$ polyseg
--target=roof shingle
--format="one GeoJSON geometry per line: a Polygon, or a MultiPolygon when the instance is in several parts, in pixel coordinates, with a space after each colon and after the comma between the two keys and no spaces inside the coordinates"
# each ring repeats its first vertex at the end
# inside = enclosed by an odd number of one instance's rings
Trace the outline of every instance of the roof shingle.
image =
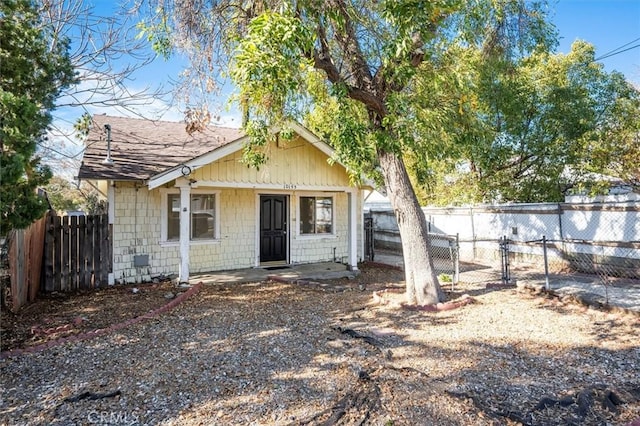
{"type": "Polygon", "coordinates": [[[95,115],[86,142],[86,147],[78,175],[79,179],[136,180],[146,180],[155,175],[189,160],[232,142],[244,136],[240,129],[223,127],[208,127],[206,130],[189,135],[185,129],[186,125],[182,122],[157,121],[101,115],[95,115]],[[111,156],[113,163],[108,165],[104,161],[107,156],[107,135],[105,124],[111,125],[111,156]]]}

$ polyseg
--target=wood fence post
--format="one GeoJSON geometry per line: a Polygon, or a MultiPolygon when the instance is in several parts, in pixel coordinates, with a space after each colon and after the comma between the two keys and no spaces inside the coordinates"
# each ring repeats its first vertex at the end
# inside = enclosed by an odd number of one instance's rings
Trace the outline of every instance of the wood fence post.
{"type": "Polygon", "coordinates": [[[101,232],[100,235],[100,283],[103,287],[108,285],[109,261],[109,244],[108,215],[100,215],[101,220],[100,227],[101,232]]]}
{"type": "Polygon", "coordinates": [[[29,272],[30,276],[29,285],[29,301],[34,301],[36,298],[41,287],[44,267],[44,256],[47,221],[51,213],[50,211],[47,211],[44,216],[40,219],[32,226],[31,235],[31,247],[30,262],[31,266],[29,272]]]}
{"type": "Polygon", "coordinates": [[[61,291],[75,290],[71,285],[69,270],[70,270],[70,241],[69,216],[63,216],[61,219],[61,242],[62,246],[61,255],[61,291]]]}
{"type": "Polygon", "coordinates": [[[54,231],[55,227],[54,220],[55,215],[51,214],[46,217],[45,228],[45,243],[44,266],[44,279],[42,285],[42,289],[47,292],[53,291],[54,287],[54,253],[55,244],[54,231]]]}
{"type": "Polygon", "coordinates": [[[86,282],[85,274],[87,269],[86,260],[86,232],[87,228],[86,223],[86,217],[81,215],[78,219],[78,231],[77,229],[78,237],[78,257],[77,261],[78,265],[77,275],[78,279],[78,288],[83,288],[87,287],[86,282]]]}
{"type": "Polygon", "coordinates": [[[17,311],[26,302],[25,285],[25,264],[24,241],[24,234],[25,230],[13,230],[10,235],[9,262],[11,289],[11,305],[13,311],[17,311]]]}
{"type": "Polygon", "coordinates": [[[70,216],[69,232],[70,252],[70,263],[69,267],[70,277],[70,284],[73,289],[79,289],[78,268],[79,264],[78,257],[79,252],[78,247],[78,236],[79,232],[78,228],[78,216],[70,216]]]}
{"type": "Polygon", "coordinates": [[[92,216],[87,216],[86,231],[85,247],[84,254],[86,260],[85,279],[85,283],[84,281],[85,288],[93,288],[95,285],[95,277],[94,273],[95,271],[95,267],[94,263],[95,259],[94,254],[95,244],[93,244],[94,240],[94,222],[95,216],[91,215],[92,216]]]}
{"type": "Polygon", "coordinates": [[[63,290],[61,285],[62,279],[61,271],[62,265],[62,249],[62,233],[61,218],[58,216],[53,216],[53,243],[54,247],[53,258],[53,291],[59,291],[63,290]]]}

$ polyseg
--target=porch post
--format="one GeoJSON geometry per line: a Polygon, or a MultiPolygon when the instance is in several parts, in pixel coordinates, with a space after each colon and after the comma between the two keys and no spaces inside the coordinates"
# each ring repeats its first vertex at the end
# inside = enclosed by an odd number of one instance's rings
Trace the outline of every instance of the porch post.
{"type": "Polygon", "coordinates": [[[189,257],[190,247],[190,190],[191,192],[190,182],[186,179],[180,178],[176,180],[176,185],[180,190],[180,265],[178,283],[189,283],[189,265],[190,261],[189,257]]]}
{"type": "Polygon", "coordinates": [[[349,219],[348,223],[349,231],[349,240],[348,244],[349,260],[349,269],[356,272],[358,269],[357,263],[358,259],[357,243],[358,239],[358,222],[357,217],[359,204],[357,198],[358,190],[354,189],[347,193],[348,197],[349,219]]]}
{"type": "Polygon", "coordinates": [[[113,271],[114,267],[114,232],[115,204],[115,189],[113,181],[107,181],[107,198],[108,218],[109,240],[111,260],[111,269],[108,274],[108,285],[115,285],[115,276],[113,271]]]}

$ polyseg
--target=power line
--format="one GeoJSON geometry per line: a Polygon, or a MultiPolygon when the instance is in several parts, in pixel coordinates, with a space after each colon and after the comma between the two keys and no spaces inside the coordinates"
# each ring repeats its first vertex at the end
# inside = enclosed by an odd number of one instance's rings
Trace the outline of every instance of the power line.
{"type": "Polygon", "coordinates": [[[625,49],[624,48],[635,42],[640,41],[640,37],[639,37],[619,47],[608,52],[603,54],[595,59],[597,61],[608,58],[627,51],[636,48],[640,46],[640,44],[637,44],[633,46],[629,47],[625,49]]]}
{"type": "Polygon", "coordinates": [[[618,50],[623,48],[635,42],[640,40],[640,37],[627,43],[601,55],[602,56],[606,56],[615,52],[618,50]]]}
{"type": "Polygon", "coordinates": [[[601,56],[601,57],[594,59],[597,61],[608,58],[627,51],[631,50],[635,48],[640,47],[640,44],[637,44],[637,45],[629,47],[629,48],[613,53],[609,54],[605,56],[601,56]]]}

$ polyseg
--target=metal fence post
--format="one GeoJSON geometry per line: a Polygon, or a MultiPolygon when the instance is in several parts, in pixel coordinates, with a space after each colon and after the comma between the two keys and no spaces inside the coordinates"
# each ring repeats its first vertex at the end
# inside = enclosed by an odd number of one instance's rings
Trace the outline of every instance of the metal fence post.
{"type": "Polygon", "coordinates": [[[459,233],[456,233],[456,237],[454,251],[455,255],[454,266],[454,272],[453,283],[456,284],[459,282],[460,268],[460,250],[459,237],[459,233]]]}
{"type": "Polygon", "coordinates": [[[545,277],[545,288],[547,291],[550,290],[549,275],[548,263],[547,248],[547,243],[546,236],[542,236],[543,250],[544,265],[545,277]]]}
{"type": "Polygon", "coordinates": [[[365,258],[370,261],[374,261],[375,254],[374,251],[374,238],[375,240],[374,232],[374,221],[371,213],[366,213],[364,220],[365,242],[365,258]]]}
{"type": "Polygon", "coordinates": [[[502,237],[501,236],[500,240],[501,261],[502,271],[502,284],[506,285],[510,284],[509,251],[508,242],[506,235],[502,237]]]}

